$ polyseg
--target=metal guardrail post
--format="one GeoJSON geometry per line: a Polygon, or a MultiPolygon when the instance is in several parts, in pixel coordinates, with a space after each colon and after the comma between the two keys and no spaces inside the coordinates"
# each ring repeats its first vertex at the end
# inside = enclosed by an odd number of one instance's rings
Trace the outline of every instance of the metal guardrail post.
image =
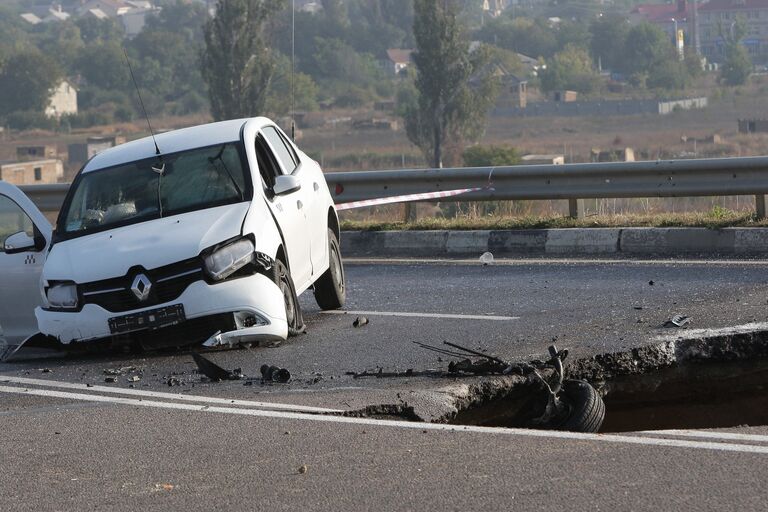
{"type": "Polygon", "coordinates": [[[404,207],[403,222],[408,223],[414,221],[416,216],[415,213],[415,204],[408,202],[404,203],[404,207]]]}
{"type": "Polygon", "coordinates": [[[585,204],[584,199],[572,199],[574,198],[568,200],[569,204],[569,217],[576,219],[583,219],[585,215],[585,204]]]}
{"type": "Polygon", "coordinates": [[[756,218],[759,220],[766,219],[766,214],[767,207],[766,198],[767,196],[763,194],[755,195],[756,211],[756,218]]]}

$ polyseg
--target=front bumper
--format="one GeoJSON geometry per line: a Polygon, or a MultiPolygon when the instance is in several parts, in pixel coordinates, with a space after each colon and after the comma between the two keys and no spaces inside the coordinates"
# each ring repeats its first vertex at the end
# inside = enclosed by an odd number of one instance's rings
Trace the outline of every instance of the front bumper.
{"type": "MultiPolygon", "coordinates": [[[[197,281],[189,285],[178,299],[151,307],[118,313],[110,312],[95,304],[85,304],[80,312],[62,312],[45,310],[39,307],[35,311],[41,333],[57,338],[61,343],[86,342],[113,338],[109,325],[109,318],[138,313],[176,304],[183,304],[186,321],[178,325],[182,327],[191,321],[228,314],[252,313],[265,321],[265,325],[239,328],[228,333],[228,342],[241,342],[261,340],[285,340],[288,333],[283,295],[279,288],[272,280],[260,273],[211,285],[203,281],[197,281]]],[[[159,329],[135,331],[129,335],[140,336],[149,332],[161,332],[169,327],[159,329]]]]}

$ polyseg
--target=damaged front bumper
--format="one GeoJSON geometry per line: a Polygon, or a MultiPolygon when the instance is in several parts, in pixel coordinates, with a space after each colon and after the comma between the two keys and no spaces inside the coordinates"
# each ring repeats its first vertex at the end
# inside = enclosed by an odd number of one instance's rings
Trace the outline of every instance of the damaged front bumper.
{"type": "Polygon", "coordinates": [[[38,307],[35,312],[39,327],[41,332],[54,337],[64,344],[87,342],[109,341],[116,337],[110,328],[110,320],[127,315],[137,315],[159,309],[179,305],[183,306],[184,320],[176,325],[147,329],[138,329],[117,336],[150,337],[178,338],[158,340],[166,344],[188,344],[214,338],[220,340],[219,345],[265,340],[285,340],[288,334],[284,302],[282,292],[272,280],[258,273],[215,284],[209,284],[201,280],[190,284],[178,299],[162,304],[117,314],[106,310],[96,304],[85,304],[80,312],[69,312],[45,310],[38,307]]]}

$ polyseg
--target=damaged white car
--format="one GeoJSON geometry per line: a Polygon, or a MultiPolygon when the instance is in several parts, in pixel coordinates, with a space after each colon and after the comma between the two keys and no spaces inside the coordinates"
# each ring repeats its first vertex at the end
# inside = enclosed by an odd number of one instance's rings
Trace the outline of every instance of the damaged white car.
{"type": "MultiPolygon", "coordinates": [[[[339,309],[345,302],[345,282],[339,247],[339,225],[334,205],[319,165],[296,147],[274,123],[263,117],[186,128],[131,142],[100,153],[86,164],[72,184],[58,218],[41,280],[43,304],[35,310],[39,330],[65,344],[140,342],[144,346],[188,345],[203,342],[209,346],[281,339],[304,328],[297,296],[311,286],[321,309],[339,309]]],[[[38,242],[32,236],[25,243],[32,251],[38,242]]]]}

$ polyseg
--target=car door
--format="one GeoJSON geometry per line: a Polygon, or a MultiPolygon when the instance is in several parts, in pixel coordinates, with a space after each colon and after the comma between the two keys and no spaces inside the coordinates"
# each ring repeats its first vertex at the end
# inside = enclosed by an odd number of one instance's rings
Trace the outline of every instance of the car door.
{"type": "Polygon", "coordinates": [[[47,253],[47,248],[51,241],[52,227],[45,217],[26,195],[13,185],[0,181],[0,330],[8,345],[18,345],[38,331],[34,310],[42,301],[40,289],[40,278],[47,253]],[[6,249],[6,239],[23,231],[35,241],[35,246],[21,252],[9,253],[6,249]]]}
{"type": "Polygon", "coordinates": [[[311,191],[311,184],[307,185],[305,176],[295,158],[295,154],[285,144],[276,128],[271,125],[262,129],[256,139],[256,150],[260,171],[265,184],[269,206],[283,236],[291,274],[298,293],[307,288],[312,282],[311,238],[307,222],[309,199],[308,195],[311,191]],[[280,176],[286,176],[298,186],[281,193],[275,193],[280,176]]]}
{"type": "Polygon", "coordinates": [[[287,137],[283,134],[284,143],[290,148],[298,163],[303,183],[306,183],[308,204],[306,205],[308,226],[310,237],[313,271],[314,280],[318,277],[328,265],[328,209],[331,203],[330,197],[327,193],[327,187],[323,173],[318,164],[296,150],[294,146],[287,137]]]}

